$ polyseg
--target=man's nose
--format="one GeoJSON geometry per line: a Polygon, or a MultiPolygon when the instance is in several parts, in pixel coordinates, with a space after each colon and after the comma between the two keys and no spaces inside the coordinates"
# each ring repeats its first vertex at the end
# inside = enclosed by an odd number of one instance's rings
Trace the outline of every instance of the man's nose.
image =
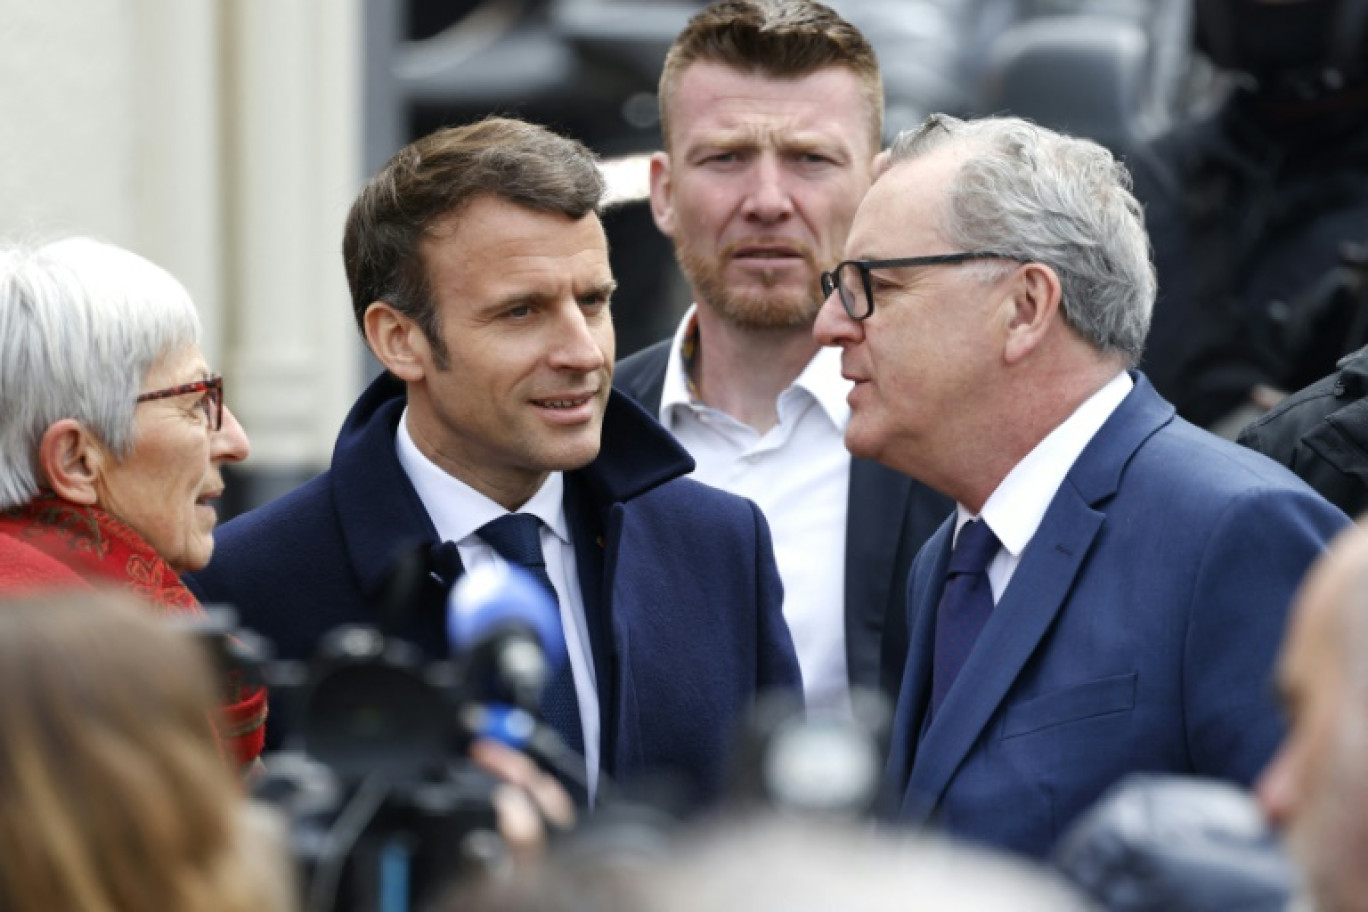
{"type": "Polygon", "coordinates": [[[770,155],[760,155],[753,168],[751,188],[745,203],[745,215],[766,222],[779,220],[791,214],[793,209],[792,198],[788,184],[789,176],[781,161],[770,155]]]}
{"type": "MultiPolygon", "coordinates": [[[[601,333],[590,326],[589,318],[577,302],[571,301],[561,311],[563,318],[556,321],[553,330],[556,336],[552,353],[552,364],[555,368],[590,373],[603,367],[607,358],[602,345],[601,333]]],[[[606,331],[612,333],[610,326],[606,331]]]]}
{"type": "Polygon", "coordinates": [[[841,302],[839,289],[833,289],[832,293],[824,300],[816,319],[813,332],[815,340],[820,344],[826,346],[836,346],[859,341],[863,334],[863,328],[861,323],[850,318],[841,302]]]}

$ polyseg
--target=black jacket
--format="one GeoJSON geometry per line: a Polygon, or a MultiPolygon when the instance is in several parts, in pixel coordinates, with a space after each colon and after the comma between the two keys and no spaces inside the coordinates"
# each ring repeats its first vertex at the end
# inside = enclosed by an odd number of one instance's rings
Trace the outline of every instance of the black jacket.
{"type": "Polygon", "coordinates": [[[1270,457],[1291,469],[1322,495],[1351,516],[1358,516],[1368,508],[1368,347],[1342,358],[1336,372],[1293,394],[1267,414],[1248,425],[1239,435],[1238,442],[1270,457]]]}

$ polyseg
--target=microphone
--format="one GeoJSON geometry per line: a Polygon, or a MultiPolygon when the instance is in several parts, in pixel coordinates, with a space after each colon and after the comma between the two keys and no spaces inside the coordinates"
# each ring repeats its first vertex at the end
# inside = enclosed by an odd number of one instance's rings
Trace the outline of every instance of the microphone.
{"type": "MultiPolygon", "coordinates": [[[[553,729],[539,721],[542,689],[568,658],[558,607],[542,584],[523,568],[498,560],[466,574],[454,586],[449,597],[447,617],[449,641],[453,653],[464,657],[467,674],[467,691],[473,702],[462,711],[462,721],[470,734],[495,739],[530,755],[580,794],[589,794],[584,758],[570,749],[553,729]]],[[[599,775],[599,794],[609,783],[599,775]]]]}
{"type": "Polygon", "coordinates": [[[535,715],[539,707],[542,689],[568,657],[558,609],[543,586],[523,569],[498,560],[465,574],[452,589],[448,600],[447,623],[448,637],[453,653],[465,657],[469,693],[479,701],[505,704],[535,715]]]}

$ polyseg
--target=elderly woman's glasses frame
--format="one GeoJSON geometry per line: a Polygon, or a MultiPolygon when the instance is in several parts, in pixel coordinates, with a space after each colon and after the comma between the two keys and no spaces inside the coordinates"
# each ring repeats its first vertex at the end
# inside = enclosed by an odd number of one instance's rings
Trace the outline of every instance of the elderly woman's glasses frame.
{"type": "Polygon", "coordinates": [[[824,296],[829,298],[834,291],[839,291],[840,300],[848,316],[854,321],[864,321],[875,311],[870,271],[874,269],[902,268],[958,264],[967,261],[987,259],[1004,259],[1019,262],[1028,262],[1018,257],[994,251],[974,251],[957,253],[916,257],[872,260],[850,260],[841,262],[831,270],[821,273],[821,286],[824,296]],[[862,299],[842,281],[843,272],[847,278],[851,269],[857,271],[864,294],[862,299]]]}
{"type": "Polygon", "coordinates": [[[137,403],[158,400],[196,393],[205,393],[203,408],[210,428],[215,431],[221,430],[223,414],[223,377],[216,376],[168,388],[140,394],[136,399],[137,403]]]}

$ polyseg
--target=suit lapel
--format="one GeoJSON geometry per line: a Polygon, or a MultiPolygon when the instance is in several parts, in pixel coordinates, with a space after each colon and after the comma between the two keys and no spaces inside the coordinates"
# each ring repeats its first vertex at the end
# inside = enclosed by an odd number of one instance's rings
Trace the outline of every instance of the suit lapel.
{"type": "MultiPolygon", "coordinates": [[[[1119,488],[1127,464],[1144,441],[1173,419],[1173,407],[1161,399],[1143,375],[1134,373],[1135,386],[1081,453],[1058,490],[1001,598],[939,712],[918,745],[903,799],[903,814],[913,819],[925,819],[941,798],[950,781],[997,712],[1024,667],[1047,634],[1064,605],[1106,520],[1105,504],[1119,488]]],[[[921,602],[912,645],[928,670],[932,657],[936,600],[921,602]]],[[[935,584],[928,587],[937,601],[943,586],[945,560],[941,562],[935,584]]],[[[927,692],[918,693],[918,708],[925,705],[927,692]]],[[[909,681],[904,687],[904,698],[917,683],[909,681]]],[[[915,740],[918,727],[908,735],[915,740]]]]}
{"type": "MultiPolygon", "coordinates": [[[[922,813],[936,804],[948,783],[999,708],[1010,689],[1063,606],[1106,515],[1090,508],[1066,482],[1056,497],[956,681],[918,747],[904,799],[904,810],[922,813]]],[[[926,605],[917,620],[916,646],[930,667],[933,646],[935,603],[926,605]]],[[[943,564],[940,584],[934,587],[937,600],[943,587],[943,564]]]]}

